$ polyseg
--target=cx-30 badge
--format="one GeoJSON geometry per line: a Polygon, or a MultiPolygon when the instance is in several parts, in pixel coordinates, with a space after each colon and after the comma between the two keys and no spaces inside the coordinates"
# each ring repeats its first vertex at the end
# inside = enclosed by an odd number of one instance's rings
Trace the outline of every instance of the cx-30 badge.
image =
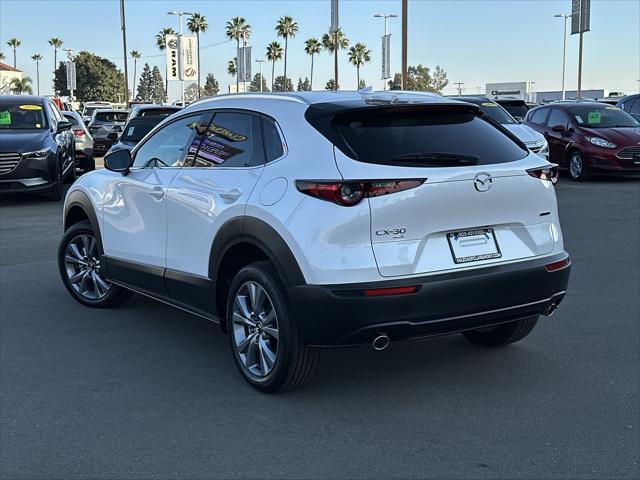
{"type": "Polygon", "coordinates": [[[479,192],[485,192],[491,189],[493,181],[491,176],[486,173],[481,173],[476,175],[474,182],[475,189],[479,192]]]}

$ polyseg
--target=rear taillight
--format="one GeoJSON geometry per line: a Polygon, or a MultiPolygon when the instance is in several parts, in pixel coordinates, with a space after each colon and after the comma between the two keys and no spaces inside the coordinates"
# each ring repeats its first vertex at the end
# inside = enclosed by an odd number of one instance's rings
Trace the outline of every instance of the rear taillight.
{"type": "Polygon", "coordinates": [[[415,188],[423,184],[427,180],[426,179],[364,181],[342,182],[310,181],[300,180],[296,181],[296,186],[299,191],[305,194],[343,206],[355,206],[364,198],[378,197],[415,188]]]}
{"type": "Polygon", "coordinates": [[[558,180],[558,165],[552,164],[547,166],[539,168],[531,169],[527,170],[527,173],[531,176],[543,180],[548,181],[555,185],[558,180]]]}
{"type": "Polygon", "coordinates": [[[84,130],[80,129],[78,130],[74,130],[74,136],[77,137],[81,137],[85,136],[85,134],[84,130]]]}

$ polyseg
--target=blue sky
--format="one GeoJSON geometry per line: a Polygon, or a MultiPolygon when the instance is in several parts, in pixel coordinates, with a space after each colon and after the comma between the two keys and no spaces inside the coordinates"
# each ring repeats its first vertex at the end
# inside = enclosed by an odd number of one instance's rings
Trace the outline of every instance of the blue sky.
{"type": "MultiPolygon", "coordinates": [[[[455,93],[453,82],[465,82],[465,93],[476,93],[486,83],[504,81],[535,81],[535,91],[560,89],[562,53],[562,19],[552,18],[555,13],[569,13],[571,0],[409,0],[409,64],[440,65],[447,71],[450,84],[444,93],[455,93]]],[[[214,73],[224,91],[234,81],[226,72],[226,62],[235,55],[235,43],[225,41],[224,24],[230,18],[237,15],[245,17],[254,29],[249,43],[254,46],[254,59],[261,57],[267,44],[276,39],[274,25],[281,15],[291,15],[300,25],[299,35],[290,41],[288,71],[296,85],[298,76],[309,76],[310,60],[303,50],[304,40],[312,36],[319,38],[327,31],[330,21],[329,0],[237,0],[233,1],[211,0],[126,0],[128,50],[139,50],[151,65],[158,65],[164,73],[164,58],[156,48],[154,36],[160,28],[170,26],[177,30],[177,17],[166,15],[167,10],[198,11],[207,17],[209,29],[202,37],[202,71],[214,73]]],[[[12,52],[5,42],[14,35],[24,42],[18,50],[18,67],[35,80],[35,67],[30,55],[38,52],[45,57],[41,65],[41,94],[51,94],[50,78],[53,65],[53,52],[46,41],[53,36],[62,37],[65,47],[88,50],[113,60],[119,67],[123,65],[118,0],[0,0],[0,48],[5,54],[7,63],[12,64],[12,52]]],[[[613,91],[638,92],[640,75],[640,0],[592,0],[591,32],[585,34],[583,88],[602,88],[613,91]]],[[[351,43],[364,42],[372,51],[372,62],[361,69],[361,77],[376,89],[382,88],[380,77],[380,38],[383,28],[382,19],[372,17],[377,12],[400,13],[400,0],[340,0],[340,22],[351,43]]],[[[574,89],[577,83],[578,35],[568,37],[567,89],[574,89]]],[[[323,86],[332,75],[332,59],[326,52],[317,57],[314,78],[315,87],[323,86]]],[[[400,71],[400,20],[392,18],[389,31],[392,35],[392,72],[400,71]]],[[[341,53],[340,83],[343,88],[355,88],[355,68],[347,63],[346,54],[341,53]]],[[[179,96],[179,84],[173,81],[168,94],[175,99],[179,96]]],[[[270,82],[270,65],[265,62],[263,73],[270,82]]],[[[276,63],[276,75],[282,74],[283,62],[276,63]]]]}

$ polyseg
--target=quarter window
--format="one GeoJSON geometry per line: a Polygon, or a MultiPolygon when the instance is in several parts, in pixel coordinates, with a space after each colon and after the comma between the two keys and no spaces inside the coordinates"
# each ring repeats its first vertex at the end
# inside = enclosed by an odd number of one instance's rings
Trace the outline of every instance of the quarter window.
{"type": "Polygon", "coordinates": [[[253,114],[236,112],[220,112],[215,114],[203,137],[197,140],[199,148],[198,155],[185,162],[185,167],[211,168],[216,167],[250,167],[264,164],[264,154],[262,140],[261,122],[259,116],[253,114]]]}
{"type": "Polygon", "coordinates": [[[136,151],[133,166],[139,168],[162,167],[179,167],[192,163],[197,151],[203,134],[207,126],[208,114],[202,113],[185,117],[167,125],[152,136],[136,151]]]}
{"type": "Polygon", "coordinates": [[[530,121],[533,123],[540,125],[544,125],[549,109],[547,108],[542,108],[540,109],[535,111],[531,114],[530,121]]]}
{"type": "Polygon", "coordinates": [[[632,104],[626,109],[629,113],[634,114],[640,114],[640,98],[638,98],[634,100],[631,100],[632,104]]]}
{"type": "Polygon", "coordinates": [[[267,117],[263,117],[262,121],[265,156],[267,162],[275,160],[283,156],[285,152],[283,142],[278,129],[274,121],[267,117]]]}

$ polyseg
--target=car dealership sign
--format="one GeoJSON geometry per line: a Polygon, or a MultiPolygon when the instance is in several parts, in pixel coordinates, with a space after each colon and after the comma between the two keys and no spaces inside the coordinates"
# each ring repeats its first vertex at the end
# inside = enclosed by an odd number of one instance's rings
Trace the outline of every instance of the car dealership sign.
{"type": "Polygon", "coordinates": [[[165,45],[167,72],[167,80],[180,80],[179,67],[179,50],[178,35],[165,35],[165,45]]]}
{"type": "Polygon", "coordinates": [[[527,99],[527,82],[512,82],[510,83],[494,83],[486,84],[486,95],[490,98],[506,98],[504,97],[515,98],[525,100],[527,99]]]}
{"type": "Polygon", "coordinates": [[[180,38],[182,56],[181,79],[187,81],[193,81],[198,79],[198,48],[197,37],[194,35],[182,35],[180,38]]]}

